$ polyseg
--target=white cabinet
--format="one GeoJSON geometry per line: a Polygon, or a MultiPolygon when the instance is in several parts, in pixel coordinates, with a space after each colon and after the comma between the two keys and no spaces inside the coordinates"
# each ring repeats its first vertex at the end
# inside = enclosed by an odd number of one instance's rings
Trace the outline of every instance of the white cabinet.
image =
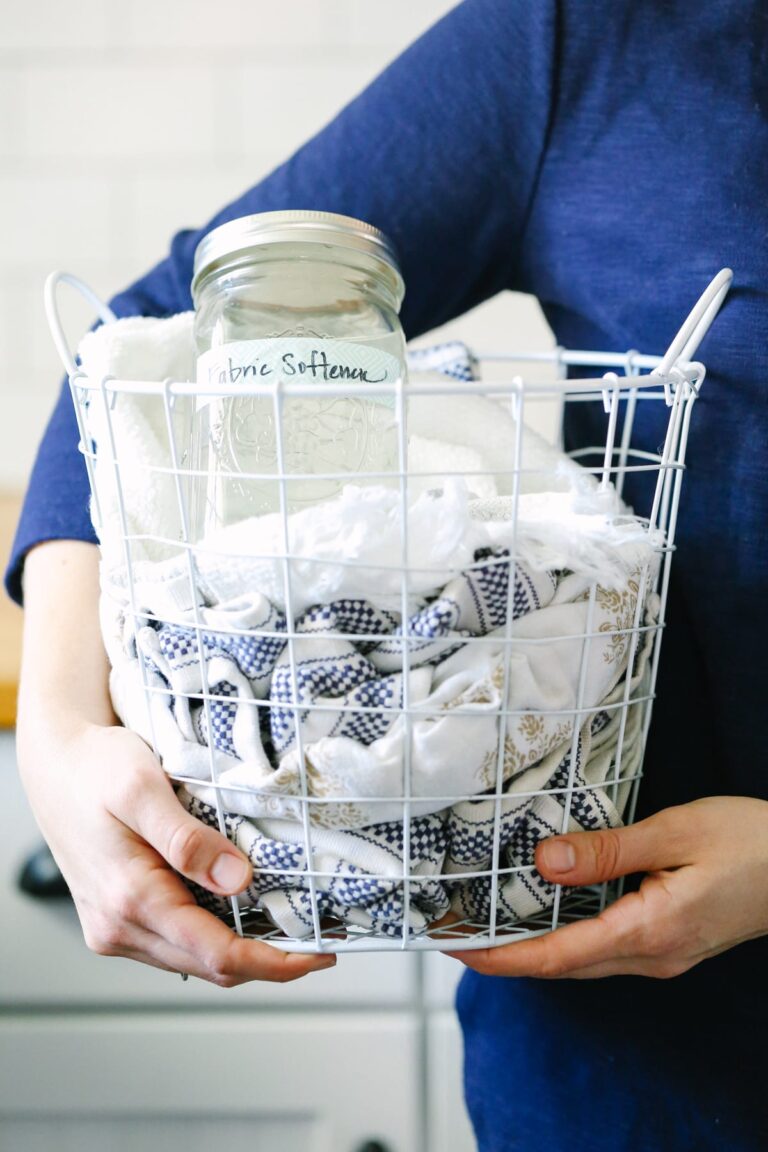
{"type": "Polygon", "coordinates": [[[438,953],[430,953],[424,957],[423,992],[426,1025],[427,1105],[426,1127],[429,1135],[428,1152],[475,1152],[476,1145],[463,1100],[463,1043],[457,1018],[453,1008],[457,984],[465,968],[457,962],[438,953]]]}
{"type": "Polygon", "coordinates": [[[429,1152],[476,1152],[476,1143],[463,1101],[463,1081],[462,1072],[463,1050],[460,1029],[454,1011],[444,1010],[429,1013],[427,1026],[428,1096],[427,1130],[429,1134],[429,1152]]]}
{"type": "Polygon", "coordinates": [[[4,1152],[101,1152],[107,1146],[111,1152],[214,1152],[221,1147],[241,1147],[252,1152],[359,1152],[374,1140],[389,1152],[419,1152],[415,1020],[404,1013],[338,1015],[292,1013],[275,1017],[251,1013],[237,1017],[207,1012],[193,1016],[154,1011],[150,1014],[87,1016],[42,1019],[20,1016],[0,1023],[0,1144],[4,1152]]]}

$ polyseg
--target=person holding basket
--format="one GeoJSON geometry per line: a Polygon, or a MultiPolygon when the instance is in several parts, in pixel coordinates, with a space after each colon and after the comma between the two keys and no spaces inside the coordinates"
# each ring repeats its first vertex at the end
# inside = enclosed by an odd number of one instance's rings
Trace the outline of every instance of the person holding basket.
{"type": "MultiPolygon", "coordinates": [[[[601,914],[539,938],[456,956],[467,966],[457,1001],[464,1034],[467,1101],[481,1150],[628,1152],[765,1148],[768,1132],[765,1104],[768,942],[768,809],[762,673],[768,625],[768,200],[768,18],[760,0],[617,4],[608,0],[464,0],[293,157],[199,230],[178,233],[165,260],[110,303],[116,314],[164,316],[189,308],[192,255],[201,237],[228,218],[306,206],[365,219],[394,239],[408,289],[401,317],[408,337],[430,330],[507,288],[536,295],[559,342],[569,347],[661,349],[713,271],[728,263],[735,271],[734,287],[704,347],[708,373],[692,427],[665,637],[637,821],[631,827],[554,837],[538,846],[535,865],[545,878],[570,887],[635,876],[626,894],[601,914]]],[[[335,957],[291,955],[239,937],[196,904],[176,872],[219,895],[238,893],[249,883],[250,864],[234,845],[184,812],[148,746],[114,721],[98,621],[98,556],[88,513],[88,490],[68,388],[62,390],[33,471],[6,579],[9,592],[27,610],[18,727],[19,765],[33,809],[73,895],[89,947],[229,986],[255,979],[287,980],[333,964],[335,957]]],[[[568,450],[600,440],[590,405],[564,427],[568,450]]],[[[642,414],[641,434],[650,451],[659,443],[654,413],[642,414]]]]}

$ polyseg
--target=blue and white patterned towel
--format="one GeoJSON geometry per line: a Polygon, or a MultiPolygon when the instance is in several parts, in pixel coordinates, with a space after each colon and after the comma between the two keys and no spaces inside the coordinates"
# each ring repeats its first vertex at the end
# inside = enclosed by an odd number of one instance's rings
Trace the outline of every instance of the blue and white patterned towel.
{"type": "MultiPolygon", "coordinates": [[[[314,829],[311,867],[316,876],[316,893],[319,916],[384,935],[401,936],[405,920],[405,934],[421,932],[449,911],[449,894],[440,877],[446,849],[445,816],[437,814],[412,820],[410,827],[410,889],[409,914],[406,922],[402,880],[404,851],[403,823],[390,822],[343,833],[314,829]]],[[[254,867],[254,881],[238,899],[242,909],[259,908],[287,935],[300,938],[312,933],[313,923],[303,828],[294,822],[271,820],[253,823],[240,816],[226,815],[226,835],[247,855],[254,867]]],[[[212,826],[218,826],[215,809],[182,789],[178,798],[195,817],[212,826]]],[[[200,904],[225,917],[229,910],[229,902],[196,885],[193,889],[200,904]]]]}
{"type": "Polygon", "coordinates": [[[408,347],[408,369],[410,375],[432,373],[463,381],[470,381],[478,379],[478,361],[464,342],[450,341],[421,348],[408,347]]]}
{"type": "MultiPolygon", "coordinates": [[[[617,710],[595,713],[576,738],[576,763],[572,766],[572,745],[555,750],[526,772],[517,790],[500,800],[498,821],[495,800],[485,797],[463,802],[436,814],[411,820],[408,916],[402,883],[404,838],[402,822],[389,822],[347,832],[312,829],[312,865],[319,916],[333,918],[345,925],[391,937],[423,933],[450,911],[453,918],[482,925],[491,922],[493,846],[497,829],[499,839],[496,923],[500,928],[540,915],[551,907],[556,889],[534,869],[534,851],[540,839],[563,832],[620,825],[619,809],[626,799],[631,777],[639,769],[642,705],[633,705],[625,726],[622,783],[606,784],[616,766],[617,733],[622,717],[617,710]]],[[[261,910],[288,936],[300,938],[313,934],[313,919],[303,829],[299,824],[282,820],[251,821],[229,813],[225,819],[227,836],[247,855],[254,867],[254,881],[237,899],[242,910],[261,910]]],[[[216,828],[216,809],[182,788],[178,798],[193,815],[216,828]]],[[[229,914],[229,902],[193,885],[198,902],[225,919],[229,914]]],[[[647,685],[647,665],[643,659],[633,680],[634,690],[647,685]]],[[[609,710],[621,697],[616,691],[608,702],[609,710]]]]}
{"type": "MultiPolygon", "coordinates": [[[[643,704],[632,705],[624,722],[621,773],[612,786],[607,783],[617,771],[617,741],[622,722],[628,642],[615,628],[633,607],[632,592],[599,595],[614,615],[614,626],[596,649],[597,665],[604,670],[613,664],[612,684],[577,735],[573,762],[573,733],[568,718],[532,712],[508,719],[503,778],[508,780],[501,802],[485,795],[461,800],[429,815],[414,814],[410,827],[411,852],[408,914],[406,918],[402,879],[403,822],[391,819],[359,827],[369,809],[344,798],[333,772],[309,774],[315,788],[310,806],[313,851],[311,862],[320,916],[384,936],[423,932],[448,912],[462,920],[486,924],[492,914],[494,837],[499,834],[496,922],[503,926],[538,915],[551,906],[555,890],[535,870],[532,859],[539,839],[560,832],[618,825],[632,776],[639,768],[643,704]]],[[[302,937],[312,932],[311,897],[302,824],[298,820],[274,819],[265,811],[255,820],[228,811],[226,818],[227,833],[250,858],[255,868],[255,880],[239,899],[242,908],[260,908],[287,936],[302,937]]],[[[346,605],[307,613],[301,636],[341,644],[345,624],[362,637],[359,613],[346,605]]],[[[180,789],[179,798],[194,815],[215,827],[217,820],[209,789],[192,786],[180,789]]],[[[633,663],[630,697],[647,692],[650,645],[647,637],[633,663]]],[[[486,748],[484,788],[494,788],[499,757],[495,747],[486,748]]],[[[224,917],[228,915],[229,903],[201,890],[196,894],[203,904],[224,917]]],[[[562,578],[557,591],[574,596],[582,586],[573,576],[562,578]]],[[[467,643],[444,661],[477,660],[467,643]]],[[[574,609],[567,603],[550,605],[562,627],[562,613],[574,609]]],[[[301,722],[311,726],[313,711],[309,703],[301,722]]],[[[279,799],[272,796],[272,814],[284,812],[279,799]]],[[[471,718],[463,717],[466,736],[472,734],[471,718]]],[[[517,619],[535,618],[542,610],[533,609],[517,619]]],[[[305,682],[309,684],[314,666],[310,664],[305,682]]],[[[370,652],[371,639],[359,641],[370,652]]]]}

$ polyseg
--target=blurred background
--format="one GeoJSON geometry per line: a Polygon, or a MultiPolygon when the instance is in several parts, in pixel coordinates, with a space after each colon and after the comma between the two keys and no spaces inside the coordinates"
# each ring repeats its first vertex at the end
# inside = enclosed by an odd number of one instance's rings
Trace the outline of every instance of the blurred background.
{"type": "MultiPolygon", "coordinates": [[[[227,1140],[281,1152],[464,1152],[474,1146],[461,1100],[461,1046],[451,1001],[460,966],[439,956],[345,957],[336,970],[281,989],[260,985],[228,992],[86,951],[68,900],[33,900],[15,886],[19,865],[38,838],[15,774],[12,723],[17,670],[20,612],[4,603],[0,617],[0,799],[5,828],[0,844],[0,1147],[5,1152],[111,1149],[197,1152],[227,1140]]],[[[453,5],[445,0],[261,0],[78,0],[78,4],[5,2],[0,35],[0,468],[0,532],[6,553],[21,494],[61,379],[61,367],[48,333],[41,300],[44,278],[54,267],[74,272],[106,299],[163,257],[175,230],[195,226],[272,169],[321,127],[392,59],[453,5]]],[[[552,340],[534,300],[506,293],[418,343],[458,335],[476,348],[551,348],[552,340]]],[[[93,318],[74,297],[62,309],[73,344],[93,318]]]]}
{"type": "MultiPolygon", "coordinates": [[[[42,309],[42,285],[54,267],[75,272],[105,298],[117,292],[166,254],[171,236],[182,227],[197,227],[228,201],[259,180],[327,122],[395,56],[454,5],[446,0],[282,0],[217,0],[79,0],[75,6],[43,0],[33,4],[4,3],[0,44],[0,353],[4,416],[0,430],[0,487],[22,487],[62,374],[42,309]]],[[[488,337],[529,348],[550,340],[535,302],[505,294],[460,325],[468,340],[488,337]]],[[[91,317],[69,305],[71,339],[75,341],[91,317]]]]}

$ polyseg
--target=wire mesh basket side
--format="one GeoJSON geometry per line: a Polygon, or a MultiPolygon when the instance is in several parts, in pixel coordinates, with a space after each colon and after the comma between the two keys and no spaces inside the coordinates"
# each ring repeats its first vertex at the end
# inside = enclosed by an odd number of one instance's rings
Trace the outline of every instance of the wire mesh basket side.
{"type": "Polygon", "coordinates": [[[189,810],[237,842],[256,866],[252,889],[227,905],[200,889],[197,898],[243,933],[298,951],[476,948],[536,934],[598,911],[617,894],[616,884],[572,892],[546,883],[533,867],[533,849],[543,836],[632,820],[652,705],[690,420],[704,368],[689,359],[723,289],[719,283],[664,358],[556,351],[550,361],[607,368],[606,375],[549,382],[418,379],[392,388],[399,466],[390,474],[357,477],[357,509],[380,518],[361,532],[372,553],[347,548],[354,500],[331,523],[343,553],[310,552],[312,515],[290,513],[284,439],[286,405],[301,403],[309,388],[279,380],[260,392],[273,406],[278,467],[269,475],[243,477],[277,484],[280,505],[268,528],[254,522],[240,536],[195,539],[189,505],[195,476],[184,436],[201,391],[195,384],[94,379],[72,370],[72,391],[105,559],[103,619],[120,715],[153,745],[189,810]],[[468,468],[466,455],[443,468],[427,453],[425,467],[414,473],[409,426],[418,407],[483,401],[507,419],[509,464],[501,469],[468,468]],[[576,454],[585,477],[578,493],[562,459],[547,458],[556,499],[536,481],[537,446],[526,431],[526,406],[532,401],[603,406],[605,440],[576,454]],[[655,403],[663,414],[664,445],[654,454],[634,444],[636,413],[655,403]],[[137,461],[132,422],[136,411],[152,409],[157,451],[137,461]],[[564,510],[608,525],[569,554],[564,510]],[[617,499],[640,479],[649,480],[647,509],[630,514],[617,499]],[[136,514],[136,492],[146,492],[171,514],[161,521],[136,514]],[[622,579],[602,576],[598,561],[613,548],[622,579]],[[535,522],[536,508],[553,517],[550,538],[535,522]],[[492,482],[501,494],[477,497],[475,490],[492,482]],[[534,563],[548,547],[550,568],[534,563]]]}

